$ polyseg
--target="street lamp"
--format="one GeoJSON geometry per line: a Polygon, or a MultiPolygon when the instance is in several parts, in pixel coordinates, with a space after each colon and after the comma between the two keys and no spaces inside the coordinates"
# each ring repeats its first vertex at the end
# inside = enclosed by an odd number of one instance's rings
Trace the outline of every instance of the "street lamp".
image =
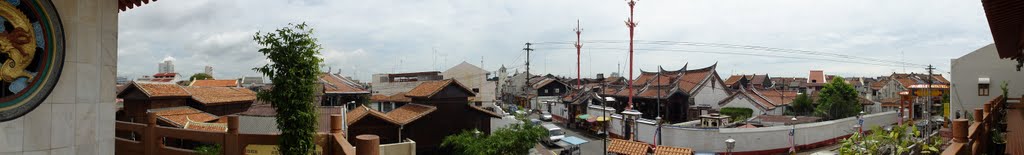
{"type": "Polygon", "coordinates": [[[858,125],[859,129],[858,132],[862,134],[863,134],[864,118],[863,118],[865,113],[864,111],[860,111],[858,117],[857,115],[858,121],[858,125]]]}
{"type": "Polygon", "coordinates": [[[796,153],[796,146],[795,141],[796,141],[795,137],[796,121],[798,120],[796,116],[795,116],[791,118],[792,125],[792,129],[790,133],[791,142],[791,146],[790,150],[792,153],[796,153]]]}
{"type": "Polygon", "coordinates": [[[725,141],[727,148],[727,154],[730,155],[731,155],[731,151],[733,150],[735,146],[736,140],[735,140],[731,138],[730,138],[726,140],[725,141]]]}

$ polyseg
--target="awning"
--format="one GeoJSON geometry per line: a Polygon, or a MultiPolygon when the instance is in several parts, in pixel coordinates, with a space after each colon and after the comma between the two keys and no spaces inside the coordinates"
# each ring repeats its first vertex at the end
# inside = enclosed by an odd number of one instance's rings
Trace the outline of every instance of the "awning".
{"type": "Polygon", "coordinates": [[[583,119],[585,120],[590,118],[591,116],[588,114],[581,114],[583,115],[578,115],[577,118],[579,119],[583,119]]]}
{"type": "Polygon", "coordinates": [[[571,136],[563,138],[560,140],[563,141],[569,144],[574,145],[578,145],[583,144],[589,142],[587,141],[582,139],[574,136],[571,136]]]}

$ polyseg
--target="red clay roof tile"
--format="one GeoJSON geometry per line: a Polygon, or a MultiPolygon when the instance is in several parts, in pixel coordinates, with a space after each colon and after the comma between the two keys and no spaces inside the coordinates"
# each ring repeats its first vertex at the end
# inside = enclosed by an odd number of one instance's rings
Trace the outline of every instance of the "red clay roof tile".
{"type": "Polygon", "coordinates": [[[238,87],[238,81],[236,80],[194,80],[188,85],[191,86],[199,86],[218,87],[238,87]]]}

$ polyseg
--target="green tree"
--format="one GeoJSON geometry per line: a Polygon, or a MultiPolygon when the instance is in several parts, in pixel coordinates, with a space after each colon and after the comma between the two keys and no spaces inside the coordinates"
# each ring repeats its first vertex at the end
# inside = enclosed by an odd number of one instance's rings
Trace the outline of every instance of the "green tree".
{"type": "Polygon", "coordinates": [[[818,105],[815,111],[816,115],[825,118],[826,120],[830,120],[848,117],[857,115],[861,110],[861,106],[857,100],[858,92],[854,89],[852,85],[846,83],[842,77],[837,76],[827,83],[826,83],[819,93],[819,98],[818,105]]]}
{"type": "Polygon", "coordinates": [[[725,107],[720,109],[720,113],[731,117],[731,121],[735,122],[745,120],[751,117],[752,117],[753,111],[753,110],[749,108],[729,107],[725,107]]]}
{"type": "Polygon", "coordinates": [[[203,73],[195,73],[197,74],[193,74],[189,79],[190,81],[199,80],[205,80],[212,79],[214,78],[210,75],[203,73]]]}
{"type": "Polygon", "coordinates": [[[252,69],[270,78],[275,85],[271,90],[258,92],[259,100],[269,101],[276,110],[277,114],[276,119],[277,126],[281,131],[279,141],[280,153],[287,155],[308,155],[314,153],[314,138],[317,127],[317,115],[315,107],[315,96],[318,86],[318,77],[321,73],[317,68],[323,60],[317,56],[322,48],[312,36],[313,30],[304,23],[300,24],[289,24],[289,27],[284,27],[268,33],[257,32],[253,38],[261,47],[260,52],[266,56],[271,63],[252,69]]]}
{"type": "Polygon", "coordinates": [[[529,150],[533,148],[540,138],[543,138],[547,131],[538,125],[534,124],[522,116],[517,114],[517,119],[521,123],[514,124],[498,129],[489,135],[483,135],[480,131],[474,130],[468,131],[464,131],[458,134],[445,137],[443,141],[442,146],[455,148],[455,154],[468,155],[512,155],[529,154],[529,150]]]}
{"type": "Polygon", "coordinates": [[[786,109],[786,113],[789,115],[797,115],[801,116],[811,114],[814,112],[815,108],[812,102],[808,96],[807,94],[799,94],[792,102],[791,106],[786,109]]]}

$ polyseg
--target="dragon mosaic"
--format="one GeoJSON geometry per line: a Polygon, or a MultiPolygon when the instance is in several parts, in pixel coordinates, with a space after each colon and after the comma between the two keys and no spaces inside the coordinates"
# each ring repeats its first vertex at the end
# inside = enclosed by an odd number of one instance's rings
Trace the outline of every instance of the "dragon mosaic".
{"type": "Polygon", "coordinates": [[[0,53],[8,55],[8,59],[3,61],[2,66],[0,66],[0,80],[9,83],[13,83],[18,78],[24,77],[31,81],[34,76],[25,71],[25,70],[31,63],[36,52],[36,38],[32,35],[34,34],[32,25],[26,16],[14,6],[8,3],[0,3],[0,16],[7,20],[14,27],[7,29],[0,34],[0,53]]]}

